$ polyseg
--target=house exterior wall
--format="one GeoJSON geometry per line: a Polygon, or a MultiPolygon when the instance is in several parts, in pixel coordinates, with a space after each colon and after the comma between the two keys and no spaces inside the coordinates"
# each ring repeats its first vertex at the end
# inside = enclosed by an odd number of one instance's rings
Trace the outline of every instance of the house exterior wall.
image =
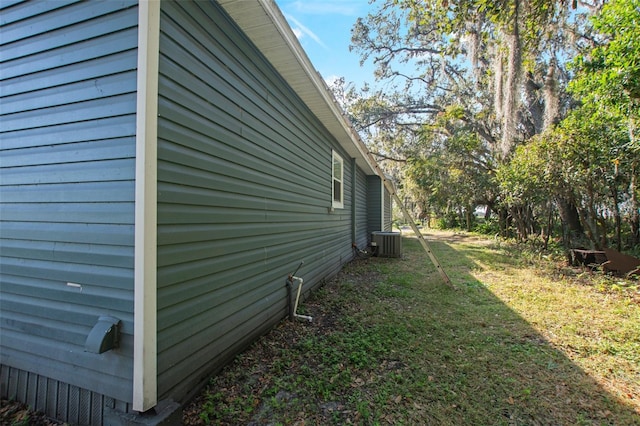
{"type": "Polygon", "coordinates": [[[368,221],[369,217],[369,210],[367,200],[367,175],[360,168],[356,167],[355,203],[355,242],[358,248],[363,249],[367,246],[370,238],[369,231],[369,225],[368,221]]]}
{"type": "MultiPolygon", "coordinates": [[[[367,198],[368,218],[367,220],[369,233],[383,230],[383,217],[382,190],[383,192],[382,182],[379,176],[368,175],[367,178],[367,198]]],[[[371,238],[369,234],[368,238],[370,242],[371,238]]]]}
{"type": "MultiPolygon", "coordinates": [[[[101,424],[105,409],[131,412],[134,341],[135,196],[138,9],[136,0],[1,2],[0,73],[0,191],[0,389],[3,397],[19,399],[50,416],[76,424],[101,424]],[[120,348],[100,354],[85,352],[85,340],[102,314],[121,319],[120,348]]],[[[380,229],[380,181],[377,177],[377,208],[372,214],[370,179],[215,2],[161,2],[161,16],[157,162],[157,359],[158,399],[184,398],[236,353],[283,318],[288,311],[285,278],[304,261],[298,274],[305,279],[305,292],[336,273],[353,255],[352,242],[365,246],[371,231],[380,229]],[[344,159],[344,209],[332,209],[332,151],[344,159]],[[377,214],[377,227],[369,226],[377,214]]]]}
{"type": "Polygon", "coordinates": [[[215,2],[163,2],[161,17],[158,152],[158,378],[159,398],[180,399],[240,349],[285,317],[287,312],[286,277],[303,261],[299,274],[305,281],[305,291],[339,270],[353,255],[351,245],[352,162],[323,127],[215,2]],[[331,183],[332,149],[344,157],[344,209],[331,210],[331,183]]]}
{"type": "Polygon", "coordinates": [[[370,233],[377,231],[392,231],[392,196],[384,185],[380,177],[376,175],[367,175],[367,195],[368,217],[367,221],[368,225],[369,239],[370,241],[370,233]]]}
{"type": "Polygon", "coordinates": [[[383,215],[383,231],[390,232],[392,231],[392,197],[388,190],[384,188],[383,196],[384,200],[383,215]]]}
{"type": "Polygon", "coordinates": [[[82,3],[58,1],[54,2],[2,2],[0,93],[0,191],[0,293],[0,380],[2,397],[17,398],[53,417],[68,418],[71,423],[87,424],[101,417],[104,405],[125,410],[131,394],[133,289],[133,246],[137,17],[137,4],[125,0],[82,3]],[[98,355],[84,351],[85,339],[101,315],[110,315],[121,320],[121,348],[98,355]]]}

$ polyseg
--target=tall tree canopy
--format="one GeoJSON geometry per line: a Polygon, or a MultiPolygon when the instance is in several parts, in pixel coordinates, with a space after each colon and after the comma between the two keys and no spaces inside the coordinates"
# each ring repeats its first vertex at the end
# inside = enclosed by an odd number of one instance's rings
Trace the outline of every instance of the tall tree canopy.
{"type": "Polygon", "coordinates": [[[358,89],[342,81],[335,87],[352,120],[373,153],[399,176],[402,190],[421,215],[457,215],[459,224],[470,226],[470,213],[483,204],[500,216],[503,232],[514,231],[521,238],[550,231],[553,217],[558,213],[569,244],[586,237],[595,245],[607,244],[607,218],[615,217],[618,245],[624,217],[637,235],[637,129],[640,94],[640,33],[638,29],[639,0],[612,0],[603,7],[601,1],[501,0],[380,0],[374,12],[357,20],[352,30],[352,49],[376,65],[375,83],[358,89]]]}
{"type": "Polygon", "coordinates": [[[415,131],[415,125],[429,122],[452,105],[463,108],[463,117],[500,158],[506,158],[517,143],[541,131],[543,127],[557,120],[562,104],[560,86],[565,84],[568,76],[564,66],[567,57],[573,55],[576,44],[572,42],[584,19],[583,15],[557,1],[485,0],[436,1],[426,2],[415,0],[385,0],[376,12],[358,20],[352,31],[352,49],[359,53],[362,61],[372,60],[376,66],[376,79],[387,83],[378,91],[365,90],[361,95],[362,102],[352,108],[356,123],[363,129],[395,128],[415,131]],[[369,108],[390,103],[394,108],[369,108]]]}
{"type": "MultiPolygon", "coordinates": [[[[628,135],[628,141],[617,148],[620,153],[615,160],[620,166],[616,171],[627,186],[622,191],[622,199],[618,201],[626,211],[631,230],[632,244],[640,244],[640,209],[638,181],[640,172],[640,140],[638,136],[638,124],[640,120],[640,30],[640,0],[612,0],[604,6],[601,12],[593,17],[594,27],[597,33],[593,48],[586,50],[574,60],[578,76],[570,83],[570,88],[585,105],[593,105],[598,110],[617,115],[620,120],[625,122],[628,135]]],[[[616,205],[616,215],[620,214],[616,205]]],[[[618,234],[618,246],[621,238],[618,234]]],[[[585,122],[591,121],[587,118],[585,122]]]]}
{"type": "Polygon", "coordinates": [[[584,102],[595,103],[614,110],[627,119],[630,141],[636,150],[640,150],[640,142],[636,133],[640,114],[640,0],[612,0],[604,6],[600,14],[594,16],[593,23],[598,32],[595,46],[576,58],[575,63],[579,73],[571,83],[571,88],[584,102]]]}

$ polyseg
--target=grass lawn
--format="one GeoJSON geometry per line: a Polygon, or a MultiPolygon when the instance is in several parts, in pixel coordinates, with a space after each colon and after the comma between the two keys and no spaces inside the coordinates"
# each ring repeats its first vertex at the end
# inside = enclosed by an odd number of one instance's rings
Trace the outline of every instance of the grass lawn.
{"type": "Polygon", "coordinates": [[[296,424],[571,425],[640,425],[640,295],[637,282],[618,280],[565,267],[562,262],[525,254],[515,246],[468,236],[442,233],[428,236],[432,249],[457,288],[453,289],[443,283],[416,239],[405,238],[402,259],[374,258],[354,261],[302,303],[300,310],[314,318],[313,323],[284,321],[211,380],[209,387],[185,410],[184,424],[296,424]]]}

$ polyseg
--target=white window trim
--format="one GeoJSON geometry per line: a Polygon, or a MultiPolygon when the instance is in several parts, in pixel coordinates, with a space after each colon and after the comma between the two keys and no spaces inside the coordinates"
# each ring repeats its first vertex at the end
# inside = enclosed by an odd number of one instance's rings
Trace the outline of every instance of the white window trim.
{"type": "Polygon", "coordinates": [[[344,161],[342,157],[336,152],[332,149],[331,176],[332,176],[331,183],[332,208],[337,208],[341,209],[344,208],[344,161]],[[336,180],[340,182],[340,189],[339,200],[336,200],[335,187],[335,182],[336,180]],[[335,176],[335,169],[334,165],[336,161],[340,163],[340,177],[335,176]]]}

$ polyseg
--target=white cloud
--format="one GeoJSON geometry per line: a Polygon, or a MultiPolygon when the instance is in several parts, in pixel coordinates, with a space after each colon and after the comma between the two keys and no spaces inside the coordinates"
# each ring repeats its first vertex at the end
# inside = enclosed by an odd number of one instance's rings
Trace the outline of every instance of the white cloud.
{"type": "Polygon", "coordinates": [[[291,28],[294,34],[299,41],[304,35],[304,33],[298,28],[293,28],[293,27],[291,28]]]}
{"type": "Polygon", "coordinates": [[[337,75],[333,74],[335,75],[329,75],[329,76],[324,78],[325,81],[330,88],[336,81],[340,80],[341,77],[337,75]]]}
{"type": "Polygon", "coordinates": [[[318,44],[327,50],[328,48],[316,34],[308,28],[300,23],[300,22],[291,15],[287,14],[285,16],[298,40],[301,40],[304,36],[308,36],[318,44]]]}

